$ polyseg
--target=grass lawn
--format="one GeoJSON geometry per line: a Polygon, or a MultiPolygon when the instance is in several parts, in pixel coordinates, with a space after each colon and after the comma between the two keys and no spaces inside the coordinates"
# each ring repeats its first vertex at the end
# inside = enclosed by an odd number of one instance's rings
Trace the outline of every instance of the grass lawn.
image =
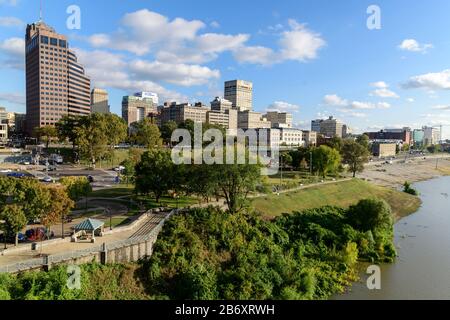
{"type": "Polygon", "coordinates": [[[111,198],[125,196],[129,196],[133,195],[134,187],[135,186],[126,186],[123,185],[112,188],[94,191],[88,196],[91,198],[111,198]]]}
{"type": "Polygon", "coordinates": [[[347,208],[351,205],[356,204],[359,200],[372,197],[378,197],[383,199],[391,205],[396,220],[413,213],[417,211],[421,204],[421,199],[396,190],[382,187],[360,180],[354,178],[354,180],[319,186],[309,188],[295,192],[278,195],[270,195],[252,200],[252,204],[254,208],[268,218],[276,217],[284,213],[290,213],[294,211],[300,211],[329,205],[347,208]]]}
{"type": "Polygon", "coordinates": [[[182,197],[178,199],[178,200],[171,197],[163,197],[160,199],[160,203],[158,203],[152,198],[143,196],[139,196],[134,198],[134,199],[137,203],[142,202],[148,210],[149,209],[161,207],[176,208],[181,208],[191,206],[196,204],[199,202],[198,199],[190,197],[182,197]]]}
{"type": "MultiPolygon", "coordinates": [[[[113,217],[111,220],[112,227],[114,228],[122,225],[125,224],[129,221],[129,218],[125,217],[113,217]]],[[[110,228],[110,219],[105,219],[105,223],[104,228],[110,228]]]]}

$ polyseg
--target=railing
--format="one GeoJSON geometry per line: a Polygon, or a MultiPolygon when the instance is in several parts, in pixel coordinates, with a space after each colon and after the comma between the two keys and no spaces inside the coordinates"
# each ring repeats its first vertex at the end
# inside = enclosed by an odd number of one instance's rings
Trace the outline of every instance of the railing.
{"type": "Polygon", "coordinates": [[[0,272],[13,273],[35,269],[51,263],[60,263],[93,255],[101,252],[105,250],[113,250],[134,245],[156,238],[160,231],[161,231],[164,224],[171,216],[178,213],[178,210],[173,210],[152,229],[148,234],[123,240],[117,241],[88,248],[81,250],[72,251],[64,253],[42,257],[32,259],[5,266],[0,266],[0,272]]]}

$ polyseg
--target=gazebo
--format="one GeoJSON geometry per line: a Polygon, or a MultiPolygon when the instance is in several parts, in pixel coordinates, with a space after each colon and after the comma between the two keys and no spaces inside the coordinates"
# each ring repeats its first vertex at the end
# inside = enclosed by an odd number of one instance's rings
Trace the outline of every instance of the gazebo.
{"type": "Polygon", "coordinates": [[[83,236],[88,236],[88,233],[92,234],[91,235],[91,242],[94,243],[95,241],[95,232],[100,229],[100,236],[102,236],[104,228],[104,222],[94,219],[88,218],[90,219],[88,219],[73,227],[74,231],[74,233],[72,237],[72,242],[76,242],[78,241],[78,237],[83,236]]]}

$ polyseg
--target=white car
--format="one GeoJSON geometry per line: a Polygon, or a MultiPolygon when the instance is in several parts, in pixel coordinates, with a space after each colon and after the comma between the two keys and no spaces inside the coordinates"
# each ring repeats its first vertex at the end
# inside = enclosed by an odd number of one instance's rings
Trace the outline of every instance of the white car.
{"type": "Polygon", "coordinates": [[[41,181],[47,183],[52,183],[53,181],[53,179],[51,177],[47,176],[48,177],[44,177],[41,181]]]}
{"type": "Polygon", "coordinates": [[[113,169],[117,172],[120,172],[126,169],[125,168],[124,166],[119,166],[113,169]]]}

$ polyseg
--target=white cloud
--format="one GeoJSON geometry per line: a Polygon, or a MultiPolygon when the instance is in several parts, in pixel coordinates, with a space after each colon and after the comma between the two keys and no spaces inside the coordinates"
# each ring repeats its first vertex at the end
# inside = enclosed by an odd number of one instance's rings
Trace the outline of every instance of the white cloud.
{"type": "Polygon", "coordinates": [[[233,54],[236,60],[240,63],[249,63],[254,64],[269,65],[277,62],[277,58],[274,51],[270,48],[265,47],[261,46],[249,46],[236,49],[233,54]]]}
{"type": "Polygon", "coordinates": [[[11,6],[16,6],[18,4],[19,0],[0,0],[0,5],[4,5],[3,4],[11,6]]]}
{"type": "Polygon", "coordinates": [[[23,24],[25,23],[21,20],[15,17],[0,17],[0,26],[3,27],[17,27],[25,25],[23,24]]]}
{"type": "Polygon", "coordinates": [[[114,49],[128,51],[138,55],[143,55],[148,53],[152,50],[161,46],[165,47],[172,46],[178,47],[181,42],[195,39],[199,30],[205,27],[204,23],[198,20],[189,21],[182,18],[176,18],[171,21],[166,17],[157,13],[145,9],[126,14],[120,23],[125,27],[120,29],[112,35],[104,34],[96,34],[88,38],[91,45],[97,48],[112,48],[114,49]]]}
{"type": "Polygon", "coordinates": [[[398,94],[386,88],[382,88],[384,89],[377,89],[373,91],[372,91],[371,95],[383,98],[399,98],[398,94]]]}
{"type": "Polygon", "coordinates": [[[269,106],[267,110],[270,111],[286,112],[293,113],[298,112],[300,109],[300,107],[301,106],[282,101],[275,101],[274,103],[269,106]]]}
{"type": "Polygon", "coordinates": [[[348,109],[339,109],[337,110],[343,113],[347,116],[355,118],[366,118],[368,115],[364,113],[360,112],[356,112],[348,109]]]}
{"type": "Polygon", "coordinates": [[[136,74],[141,79],[148,79],[156,81],[163,81],[174,84],[184,86],[190,86],[207,84],[212,79],[216,79],[220,78],[220,71],[216,70],[212,70],[208,67],[197,65],[177,64],[173,64],[156,61],[151,62],[142,60],[138,60],[130,63],[130,71],[136,74]]]}
{"type": "Polygon", "coordinates": [[[399,98],[398,94],[389,89],[389,85],[386,82],[382,81],[378,81],[380,82],[376,82],[369,84],[376,89],[369,94],[372,96],[374,96],[382,98],[399,98]]]}
{"type": "Polygon", "coordinates": [[[289,23],[291,30],[283,32],[280,41],[279,41],[281,49],[281,58],[284,60],[294,60],[303,62],[317,58],[318,52],[326,43],[322,38],[321,35],[306,28],[305,24],[300,24],[296,21],[290,18],[289,23]]]}
{"type": "Polygon", "coordinates": [[[324,104],[329,106],[340,107],[339,111],[348,110],[358,110],[379,109],[386,109],[391,107],[390,103],[382,102],[375,103],[367,102],[355,101],[351,101],[342,98],[335,94],[326,95],[323,100],[324,104]]]}
{"type": "Polygon", "coordinates": [[[364,102],[356,101],[352,101],[349,107],[353,109],[387,109],[391,107],[392,106],[388,103],[383,102],[377,103],[364,102]]]}
{"type": "Polygon", "coordinates": [[[26,101],[25,97],[26,96],[21,93],[0,93],[0,101],[4,101],[9,103],[16,104],[25,105],[26,101]]]}
{"type": "Polygon", "coordinates": [[[335,94],[330,94],[332,95],[326,95],[323,100],[324,102],[324,104],[332,106],[348,106],[348,101],[342,98],[335,94]]]}
{"type": "Polygon", "coordinates": [[[80,63],[84,64],[87,73],[91,78],[95,86],[104,87],[108,87],[123,90],[128,92],[145,91],[150,91],[158,93],[163,101],[187,101],[187,97],[179,93],[167,89],[153,81],[138,79],[129,69],[129,64],[122,55],[99,50],[91,51],[86,51],[78,48],[74,48],[79,59],[80,63]]]}
{"type": "Polygon", "coordinates": [[[412,77],[402,86],[406,89],[422,88],[430,90],[450,90],[450,68],[441,72],[429,73],[412,77]]]}
{"type": "Polygon", "coordinates": [[[389,87],[387,83],[383,81],[380,81],[372,83],[369,85],[376,88],[384,89],[389,87]]]}
{"type": "Polygon", "coordinates": [[[24,39],[20,38],[10,38],[0,42],[0,54],[4,54],[4,60],[1,61],[1,65],[4,67],[18,69],[24,69],[25,44],[24,39]]]}
{"type": "Polygon", "coordinates": [[[413,52],[419,52],[426,53],[427,50],[433,48],[433,44],[420,44],[417,40],[413,39],[405,39],[407,40],[403,40],[403,42],[397,47],[401,50],[413,52]]]}
{"type": "Polygon", "coordinates": [[[220,23],[216,21],[212,21],[210,24],[211,27],[214,28],[220,28],[220,23]]]}
{"type": "Polygon", "coordinates": [[[437,110],[442,110],[449,111],[450,109],[450,105],[435,105],[437,106],[433,106],[432,109],[437,110]]]}
{"type": "Polygon", "coordinates": [[[406,98],[407,102],[411,103],[415,102],[415,99],[413,98],[407,98],[407,100],[406,98]]]}
{"type": "Polygon", "coordinates": [[[25,53],[25,43],[24,39],[20,38],[9,38],[0,43],[0,50],[8,54],[15,55],[19,55],[23,57],[25,53]]]}

